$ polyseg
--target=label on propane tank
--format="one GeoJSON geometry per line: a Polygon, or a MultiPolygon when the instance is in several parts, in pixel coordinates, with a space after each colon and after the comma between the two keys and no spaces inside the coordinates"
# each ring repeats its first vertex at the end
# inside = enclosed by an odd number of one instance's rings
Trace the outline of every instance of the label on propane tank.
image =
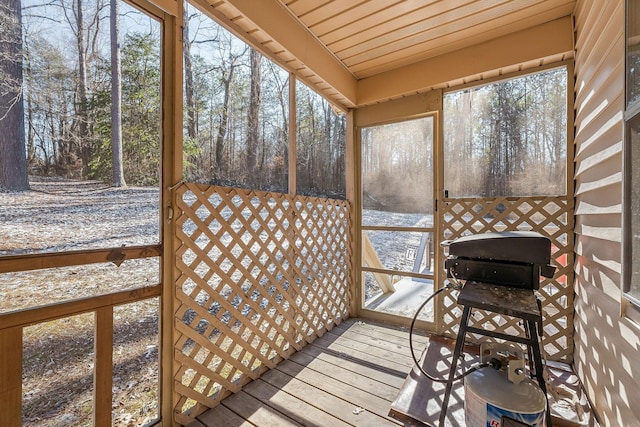
{"type": "Polygon", "coordinates": [[[496,406],[487,402],[469,388],[465,387],[465,419],[467,427],[520,427],[524,426],[537,427],[545,427],[545,410],[533,413],[524,413],[516,412],[496,406]],[[504,419],[505,423],[501,423],[504,419]]]}

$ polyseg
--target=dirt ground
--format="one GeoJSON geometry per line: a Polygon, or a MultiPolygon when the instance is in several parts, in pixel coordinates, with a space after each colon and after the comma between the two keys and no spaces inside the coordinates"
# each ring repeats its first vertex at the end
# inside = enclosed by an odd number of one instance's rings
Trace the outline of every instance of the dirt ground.
{"type": "MultiPolygon", "coordinates": [[[[111,188],[96,182],[30,177],[31,191],[12,193],[0,193],[0,255],[67,251],[151,244],[159,242],[159,192],[157,188],[111,188]]],[[[59,427],[92,425],[93,379],[94,350],[93,343],[94,316],[90,313],[24,328],[23,359],[23,426],[59,427]]],[[[158,417],[158,387],[159,299],[154,299],[116,307],[114,311],[114,329],[113,426],[142,426],[158,417]]],[[[118,267],[113,264],[103,264],[0,274],[0,314],[8,312],[159,283],[159,263],[157,259],[127,261],[118,267]]]]}

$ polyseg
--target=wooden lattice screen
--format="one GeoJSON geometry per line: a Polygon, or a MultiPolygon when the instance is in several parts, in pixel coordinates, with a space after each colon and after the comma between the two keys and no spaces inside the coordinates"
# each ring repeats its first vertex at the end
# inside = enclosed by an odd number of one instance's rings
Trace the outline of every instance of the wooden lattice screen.
{"type": "Polygon", "coordinates": [[[192,184],[182,184],[175,189],[176,231],[175,253],[176,269],[175,294],[175,414],[177,423],[186,424],[206,409],[218,405],[221,400],[330,329],[348,316],[351,263],[349,205],[342,201],[192,184]]]}
{"type": "MultiPolygon", "coordinates": [[[[552,262],[557,268],[554,278],[541,281],[539,293],[542,301],[544,331],[543,345],[549,359],[571,362],[573,352],[573,287],[573,200],[563,197],[526,197],[528,198],[446,199],[440,216],[444,240],[455,238],[470,234],[498,231],[528,230],[538,232],[551,239],[552,245],[552,262]]],[[[474,325],[487,329],[501,331],[510,334],[524,334],[523,328],[516,319],[475,310],[474,325]]],[[[440,332],[454,337],[457,332],[461,311],[454,294],[447,294],[442,305],[440,332]]],[[[477,342],[488,338],[476,336],[477,342]]]]}

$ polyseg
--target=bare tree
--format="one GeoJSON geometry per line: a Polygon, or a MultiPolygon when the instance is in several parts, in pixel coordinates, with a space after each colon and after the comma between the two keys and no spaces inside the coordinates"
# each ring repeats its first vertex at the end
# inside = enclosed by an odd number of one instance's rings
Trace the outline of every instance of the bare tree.
{"type": "Polygon", "coordinates": [[[25,142],[24,111],[22,92],[23,75],[22,68],[21,0],[5,0],[0,7],[0,79],[3,83],[0,87],[0,186],[13,190],[21,191],[29,188],[27,170],[25,142]]]}
{"type": "Polygon", "coordinates": [[[122,133],[121,82],[122,73],[121,72],[120,49],[119,34],[119,11],[118,0],[111,0],[110,5],[111,69],[111,133],[112,155],[112,171],[113,185],[117,187],[125,187],[126,185],[124,174],[123,161],[122,133]]]}
{"type": "Polygon", "coordinates": [[[189,23],[190,21],[188,4],[185,0],[183,11],[183,19],[184,23],[183,28],[183,50],[184,68],[185,90],[185,109],[187,126],[187,136],[192,139],[197,138],[197,109],[195,96],[193,64],[191,50],[193,41],[190,39],[189,30],[189,23]]]}
{"type": "Polygon", "coordinates": [[[91,78],[91,65],[97,57],[99,48],[99,36],[101,32],[102,11],[107,5],[104,0],[95,0],[91,2],[84,0],[71,0],[70,4],[64,0],[60,0],[61,9],[65,19],[74,35],[77,58],[77,77],[74,98],[75,110],[67,144],[68,148],[63,159],[62,169],[67,175],[72,176],[78,175],[86,177],[89,171],[89,164],[93,155],[95,142],[93,136],[90,102],[91,89],[94,82],[91,78]]]}
{"type": "MultiPolygon", "coordinates": [[[[86,160],[87,155],[86,141],[82,141],[88,137],[88,117],[87,78],[87,65],[85,31],[84,8],[82,0],[76,0],[75,16],[77,25],[76,39],[78,59],[78,103],[77,107],[78,129],[78,144],[81,148],[81,152],[82,158],[86,160]]],[[[84,162],[86,165],[88,162],[84,162]]]]}
{"type": "Polygon", "coordinates": [[[249,105],[247,129],[247,156],[246,160],[247,172],[249,176],[248,182],[255,186],[259,177],[256,169],[257,163],[257,151],[260,133],[259,122],[259,117],[261,101],[261,54],[253,48],[250,52],[250,68],[251,72],[250,83],[249,105]]]}

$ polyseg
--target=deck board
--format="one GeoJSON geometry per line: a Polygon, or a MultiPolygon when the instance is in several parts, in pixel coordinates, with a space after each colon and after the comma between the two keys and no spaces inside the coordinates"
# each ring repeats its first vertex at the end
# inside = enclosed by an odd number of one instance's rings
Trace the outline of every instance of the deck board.
{"type": "Polygon", "coordinates": [[[222,405],[219,405],[215,411],[208,411],[201,415],[196,421],[198,424],[191,423],[188,427],[207,427],[214,426],[239,427],[253,427],[255,426],[229,409],[222,405]]]}
{"type": "MultiPolygon", "coordinates": [[[[265,427],[297,427],[303,425],[290,418],[283,413],[275,409],[270,405],[266,405],[261,401],[255,398],[243,390],[225,399],[223,406],[229,409],[256,426],[265,427]]],[[[211,426],[221,426],[224,424],[219,424],[214,416],[213,419],[217,421],[211,426]]]]}
{"type": "Polygon", "coordinates": [[[328,393],[338,396],[352,405],[352,410],[359,408],[363,408],[386,419],[389,410],[390,401],[377,396],[359,388],[360,384],[349,384],[333,378],[321,372],[316,371],[309,368],[297,369],[291,363],[282,363],[276,368],[328,393]]]}
{"type": "Polygon", "coordinates": [[[327,426],[339,425],[358,426],[387,425],[398,425],[380,416],[368,411],[358,413],[356,406],[342,398],[306,382],[290,376],[278,370],[274,370],[268,373],[268,380],[275,386],[281,387],[282,389],[295,395],[306,402],[311,407],[315,407],[332,414],[339,419],[341,424],[335,423],[320,423],[318,419],[313,419],[309,416],[306,426],[311,424],[327,426]]]}
{"type": "MultiPolygon", "coordinates": [[[[401,363],[401,361],[384,359],[385,360],[375,360],[370,357],[369,353],[350,347],[343,346],[339,343],[334,343],[329,346],[321,350],[323,355],[334,355],[359,366],[363,366],[368,367],[379,375],[386,374],[401,378],[405,378],[410,368],[406,363],[401,363]]],[[[307,352],[307,346],[303,351],[307,352]]]]}
{"type": "Polygon", "coordinates": [[[354,364],[350,366],[345,366],[341,363],[342,359],[334,356],[331,362],[305,354],[301,352],[291,359],[325,375],[349,384],[356,385],[363,390],[366,390],[379,397],[389,400],[394,400],[399,391],[399,387],[395,387],[387,382],[371,378],[364,373],[365,368],[354,364]]]}
{"type": "Polygon", "coordinates": [[[310,366],[323,362],[355,372],[365,377],[385,384],[398,390],[402,385],[406,376],[405,372],[393,368],[388,366],[382,366],[374,364],[360,364],[355,361],[346,353],[335,353],[312,345],[307,347],[302,351],[292,355],[291,359],[301,364],[306,363],[310,366]]]}
{"type": "MultiPolygon", "coordinates": [[[[398,420],[390,415],[392,403],[400,391],[413,364],[409,351],[408,332],[404,329],[356,319],[348,319],[263,375],[258,379],[244,386],[243,390],[223,400],[220,405],[197,417],[199,423],[208,427],[221,426],[266,427],[273,426],[395,426],[420,424],[398,420]]],[[[414,341],[417,352],[421,351],[429,339],[422,334],[415,334],[414,341]]]]}
{"type": "Polygon", "coordinates": [[[308,386],[306,391],[301,387],[295,388],[296,379],[285,375],[277,370],[273,370],[268,373],[271,374],[261,379],[255,381],[252,387],[247,388],[246,392],[262,402],[266,405],[283,413],[289,418],[303,425],[308,425],[310,419],[317,425],[323,425],[341,427],[348,427],[349,425],[327,411],[318,408],[315,404],[316,400],[320,398],[320,390],[314,390],[308,386]],[[313,397],[311,401],[303,399],[307,394],[313,397]]]}

